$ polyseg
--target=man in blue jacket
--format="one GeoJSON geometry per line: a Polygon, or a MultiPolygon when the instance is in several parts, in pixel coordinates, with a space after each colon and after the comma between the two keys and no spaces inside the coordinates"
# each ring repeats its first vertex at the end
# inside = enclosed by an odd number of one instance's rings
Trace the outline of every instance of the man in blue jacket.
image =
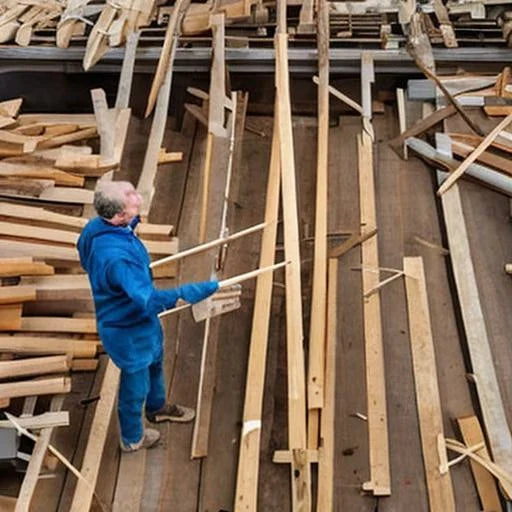
{"type": "Polygon", "coordinates": [[[94,207],[99,215],[88,222],[78,239],[78,249],[82,266],[88,273],[94,299],[98,332],[105,350],[121,371],[118,399],[118,412],[121,434],[121,450],[133,451],[155,445],[161,436],[157,429],[144,428],[143,412],[149,421],[156,422],[168,420],[185,422],[194,419],[194,410],[185,407],[166,403],[166,391],[162,366],[163,354],[163,335],[158,313],[174,307],[179,298],[193,304],[208,297],[218,289],[218,281],[211,281],[188,284],[172,289],[158,290],[153,285],[148,252],[134,232],[135,227],[139,221],[138,213],[141,205],[141,197],[129,182],[100,182],[94,194],[94,207]]]}

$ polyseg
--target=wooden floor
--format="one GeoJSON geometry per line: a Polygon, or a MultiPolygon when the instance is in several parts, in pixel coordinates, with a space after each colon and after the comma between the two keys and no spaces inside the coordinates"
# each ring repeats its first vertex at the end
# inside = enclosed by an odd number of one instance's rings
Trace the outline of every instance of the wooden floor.
{"type": "MultiPolygon", "coordinates": [[[[392,496],[379,499],[362,494],[360,487],[369,478],[367,424],[355,413],[366,414],[366,402],[361,290],[360,249],[356,247],[340,259],[339,281],[335,459],[335,511],[367,512],[429,511],[415,400],[404,283],[399,278],[381,290],[392,483],[392,496]]],[[[254,285],[253,281],[244,285],[241,310],[223,316],[214,329],[217,343],[216,371],[208,458],[189,460],[193,425],[167,424],[159,427],[164,441],[156,448],[140,454],[119,455],[116,422],[114,417],[102,463],[94,510],[109,509],[119,488],[113,510],[136,510],[126,505],[140,500],[142,511],[220,512],[233,510],[254,285]]],[[[424,261],[445,432],[448,437],[456,437],[454,418],[478,413],[474,391],[466,376],[470,371],[448,257],[419,239],[440,247],[447,244],[436,195],[434,171],[415,157],[403,162],[386,144],[399,131],[395,106],[388,105],[384,114],[375,115],[375,170],[380,266],[401,269],[403,256],[422,256],[424,261]]],[[[512,243],[508,198],[469,182],[461,187],[471,247],[505,406],[512,422],[511,368],[512,364],[512,317],[506,309],[512,302],[512,281],[503,272],[503,263],[509,260],[512,243]]],[[[284,330],[283,276],[276,272],[265,389],[258,510],[268,512],[290,511],[289,466],[271,463],[273,451],[286,447],[286,353],[284,330]]],[[[167,130],[165,144],[169,151],[184,151],[184,162],[160,169],[150,221],[175,224],[182,250],[197,243],[199,224],[200,177],[205,153],[206,130],[186,115],[181,133],[167,130]]],[[[345,115],[330,130],[329,179],[329,233],[359,233],[359,219],[356,134],[360,132],[360,118],[345,115]]],[[[270,150],[272,119],[265,117],[248,117],[251,126],[265,132],[265,137],[246,131],[241,165],[234,169],[234,192],[231,198],[228,225],[232,233],[262,221],[270,150]]],[[[294,118],[294,129],[303,269],[305,329],[308,333],[313,244],[316,129],[314,117],[294,118]]],[[[201,359],[203,324],[195,324],[188,311],[165,320],[167,374],[172,377],[171,400],[195,407],[201,359]]],[[[54,444],[79,467],[104,362],[95,376],[80,373],[73,377],[73,391],[69,400],[71,427],[58,430],[54,444]]],[[[33,510],[66,512],[76,479],[58,468],[56,478],[40,480],[33,510]]],[[[237,241],[229,248],[224,275],[229,276],[256,268],[259,255],[259,234],[237,241]]],[[[462,512],[477,512],[481,510],[469,467],[466,461],[451,469],[457,507],[462,512]]],[[[132,121],[123,173],[134,181],[142,159],[147,123],[132,121]]],[[[210,257],[186,260],[180,268],[179,282],[210,278],[210,257]]],[[[419,116],[419,104],[409,104],[409,119],[419,116]]],[[[343,240],[332,236],[333,246],[343,240]]]]}

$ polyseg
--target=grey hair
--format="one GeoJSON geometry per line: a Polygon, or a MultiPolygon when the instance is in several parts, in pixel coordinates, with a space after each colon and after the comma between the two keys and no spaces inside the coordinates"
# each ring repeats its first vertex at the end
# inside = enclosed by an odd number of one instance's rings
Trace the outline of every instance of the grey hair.
{"type": "Polygon", "coordinates": [[[103,181],[99,180],[94,195],[93,204],[96,211],[99,216],[109,220],[113,218],[117,214],[122,212],[125,208],[124,199],[124,195],[127,188],[133,188],[131,183],[123,181],[103,181]]]}

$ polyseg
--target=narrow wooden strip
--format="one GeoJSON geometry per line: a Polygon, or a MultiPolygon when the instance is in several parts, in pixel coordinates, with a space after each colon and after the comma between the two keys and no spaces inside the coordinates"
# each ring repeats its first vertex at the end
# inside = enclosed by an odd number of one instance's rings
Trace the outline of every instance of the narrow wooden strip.
{"type": "Polygon", "coordinates": [[[68,377],[56,377],[52,378],[32,380],[9,383],[0,383],[0,398],[9,398],[22,397],[36,395],[48,395],[62,393],[68,393],[71,389],[71,379],[68,377]]]}
{"type": "Polygon", "coordinates": [[[349,239],[337,246],[333,248],[329,251],[329,258],[338,258],[344,255],[350,250],[355,247],[361,244],[367,240],[372,237],[378,232],[376,228],[361,234],[356,234],[352,235],[349,239]]]}
{"type": "Polygon", "coordinates": [[[0,379],[19,377],[25,376],[67,372],[69,370],[71,362],[71,357],[61,355],[56,356],[40,357],[9,361],[0,361],[0,379]]]}
{"type": "MultiPolygon", "coordinates": [[[[496,483],[492,475],[479,464],[475,461],[471,459],[470,463],[482,506],[483,510],[501,512],[502,508],[497,489],[496,483]]],[[[463,418],[457,418],[457,422],[464,441],[466,445],[471,446],[479,443],[486,442],[480,424],[476,415],[463,418]]],[[[490,456],[488,452],[487,448],[484,444],[484,447],[474,452],[484,458],[490,460],[490,456]]]]}
{"type": "Polygon", "coordinates": [[[0,216],[10,217],[18,219],[31,219],[36,220],[54,225],[60,225],[68,227],[76,228],[77,231],[82,229],[88,221],[82,218],[69,215],[54,213],[39,207],[35,207],[10,203],[0,202],[0,216]]]}
{"type": "Polygon", "coordinates": [[[450,473],[441,474],[439,467],[439,459],[437,447],[437,438],[439,434],[444,438],[442,412],[437,377],[435,356],[426,286],[422,257],[404,257],[404,267],[406,288],[410,338],[418,413],[423,456],[430,507],[431,512],[446,512],[455,511],[455,503],[450,473]]]}

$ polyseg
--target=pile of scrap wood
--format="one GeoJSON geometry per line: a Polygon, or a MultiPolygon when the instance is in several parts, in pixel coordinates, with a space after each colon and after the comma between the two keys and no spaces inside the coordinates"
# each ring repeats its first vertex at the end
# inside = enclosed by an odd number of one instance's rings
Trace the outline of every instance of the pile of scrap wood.
{"type": "MultiPolygon", "coordinates": [[[[427,115],[412,127],[403,130],[401,134],[390,142],[390,146],[401,156],[406,154],[404,150],[406,146],[436,167],[453,174],[455,179],[461,176],[467,179],[476,180],[486,186],[512,196],[512,165],[510,159],[512,152],[512,134],[506,130],[512,120],[512,80],[510,67],[505,67],[501,74],[490,76],[471,76],[461,75],[440,78],[447,91],[445,97],[439,97],[440,108],[427,115]],[[469,108],[474,109],[479,107],[486,116],[505,118],[489,133],[485,133],[473,121],[464,133],[458,132],[435,132],[437,147],[420,138],[445,119],[469,108]]],[[[436,97],[436,85],[427,80],[417,80],[409,82],[409,100],[430,101],[436,97]]]]}

